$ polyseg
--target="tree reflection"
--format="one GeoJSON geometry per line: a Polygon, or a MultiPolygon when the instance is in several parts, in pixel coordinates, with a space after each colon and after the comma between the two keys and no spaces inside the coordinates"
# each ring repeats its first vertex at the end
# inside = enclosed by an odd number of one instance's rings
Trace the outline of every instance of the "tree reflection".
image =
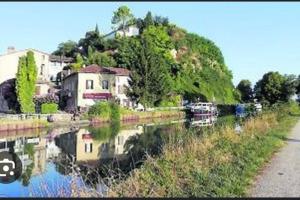
{"type": "Polygon", "coordinates": [[[32,160],[32,163],[26,167],[25,172],[24,171],[19,179],[21,182],[22,180],[22,185],[24,186],[28,186],[30,184],[30,180],[34,166],[34,152],[35,154],[34,148],[34,144],[25,144],[24,147],[24,154],[28,154],[30,159],[32,160]]]}

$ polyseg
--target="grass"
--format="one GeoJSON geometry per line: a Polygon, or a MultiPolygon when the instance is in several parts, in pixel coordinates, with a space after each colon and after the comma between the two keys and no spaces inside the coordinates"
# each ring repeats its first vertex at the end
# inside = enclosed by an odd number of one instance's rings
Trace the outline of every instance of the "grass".
{"type": "MultiPolygon", "coordinates": [[[[149,156],[141,168],[133,170],[127,179],[115,184],[110,187],[109,197],[239,197],[247,195],[247,190],[258,171],[273,154],[277,150],[284,144],[284,139],[299,118],[288,114],[289,112],[285,107],[281,107],[276,110],[267,112],[255,118],[250,118],[244,122],[243,131],[241,134],[237,134],[232,127],[226,126],[201,134],[194,130],[186,130],[178,134],[164,146],[162,154],[156,157],[149,156]]],[[[299,113],[299,106],[297,110],[299,113]]]]}

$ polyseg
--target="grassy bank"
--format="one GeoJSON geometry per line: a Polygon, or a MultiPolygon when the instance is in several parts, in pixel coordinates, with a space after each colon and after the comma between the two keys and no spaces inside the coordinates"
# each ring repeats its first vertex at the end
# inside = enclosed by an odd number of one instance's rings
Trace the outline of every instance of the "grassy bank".
{"type": "Polygon", "coordinates": [[[227,126],[200,134],[195,130],[187,130],[178,134],[164,146],[162,154],[156,157],[148,157],[142,167],[133,171],[126,180],[120,182],[112,186],[108,196],[115,197],[188,197],[192,196],[205,197],[228,197],[245,196],[247,189],[258,171],[273,154],[278,149],[284,144],[284,139],[299,118],[294,114],[299,113],[299,107],[294,105],[288,105],[276,107],[260,116],[246,120],[241,134],[237,134],[232,127],[227,126]]]}

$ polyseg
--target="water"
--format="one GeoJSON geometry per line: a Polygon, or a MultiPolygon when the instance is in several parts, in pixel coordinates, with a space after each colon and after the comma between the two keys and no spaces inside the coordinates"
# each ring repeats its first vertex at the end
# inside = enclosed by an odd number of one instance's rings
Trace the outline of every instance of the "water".
{"type": "Polygon", "coordinates": [[[182,130],[191,127],[196,128],[200,128],[204,126],[210,126],[216,122],[220,124],[224,123],[234,125],[234,119],[231,115],[230,117],[222,117],[217,120],[210,117],[203,117],[185,120],[165,121],[161,121],[157,123],[150,122],[146,123],[133,123],[125,125],[115,124],[110,124],[99,127],[66,127],[34,131],[4,132],[0,132],[0,150],[7,148],[16,153],[23,159],[23,175],[16,181],[10,184],[0,184],[0,197],[23,197],[34,196],[45,197],[70,196],[73,184],[96,189],[101,194],[105,189],[105,183],[112,177],[118,178],[119,175],[126,175],[131,169],[141,166],[146,154],[155,155],[159,154],[165,141],[178,130],[182,130]]]}

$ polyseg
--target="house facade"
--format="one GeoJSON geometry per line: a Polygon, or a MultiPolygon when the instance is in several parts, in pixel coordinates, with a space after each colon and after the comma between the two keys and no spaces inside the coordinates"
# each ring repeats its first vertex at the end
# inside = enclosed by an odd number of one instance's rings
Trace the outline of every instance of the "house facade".
{"type": "Polygon", "coordinates": [[[49,94],[51,88],[55,86],[56,78],[56,74],[63,69],[64,66],[73,61],[70,58],[53,56],[47,53],[34,49],[17,50],[13,47],[8,47],[7,52],[4,54],[0,55],[0,112],[7,112],[15,107],[15,103],[11,103],[16,101],[15,90],[15,80],[18,69],[19,58],[26,55],[28,51],[32,51],[34,53],[34,57],[37,68],[36,96],[39,97],[49,94]]]}
{"type": "Polygon", "coordinates": [[[61,78],[59,72],[60,74],[61,70],[62,72],[64,67],[69,65],[74,61],[73,58],[65,57],[64,56],[50,55],[49,58],[49,77],[50,81],[58,84],[59,86],[61,82],[61,78]]]}
{"type": "Polygon", "coordinates": [[[93,105],[99,101],[103,101],[111,99],[117,99],[120,103],[121,106],[127,107],[131,107],[135,104],[125,95],[125,87],[129,85],[128,81],[129,79],[129,70],[122,68],[113,68],[101,67],[97,65],[91,65],[81,69],[80,71],[72,73],[64,78],[62,85],[62,92],[65,97],[61,97],[66,99],[66,104],[67,110],[71,110],[80,107],[88,107],[93,105]]]}
{"type": "Polygon", "coordinates": [[[18,51],[13,47],[9,47],[6,54],[0,55],[0,84],[6,81],[7,80],[15,78],[18,70],[18,66],[19,58],[26,55],[28,51],[32,51],[34,54],[34,56],[38,72],[38,79],[41,80],[49,80],[49,54],[44,52],[33,49],[18,50],[18,51]]]}

